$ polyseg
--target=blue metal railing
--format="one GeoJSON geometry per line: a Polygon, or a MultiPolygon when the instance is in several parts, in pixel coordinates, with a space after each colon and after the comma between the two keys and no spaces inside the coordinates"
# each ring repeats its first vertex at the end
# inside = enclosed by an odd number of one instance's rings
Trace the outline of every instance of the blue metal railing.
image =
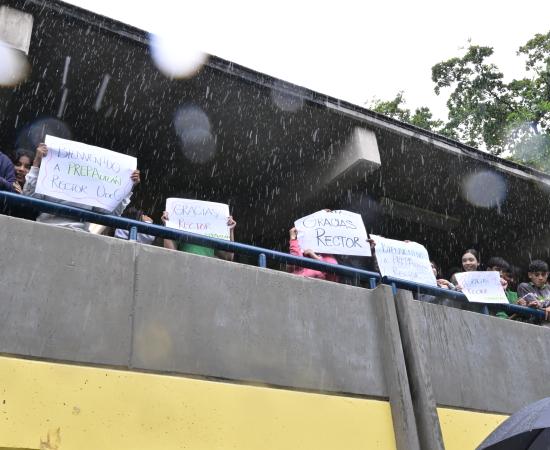
{"type": "MultiPolygon", "coordinates": [[[[213,248],[219,250],[243,254],[255,257],[260,267],[267,267],[267,258],[284,264],[308,268],[334,274],[356,280],[368,282],[370,288],[374,288],[380,283],[392,286],[395,294],[397,289],[403,289],[419,293],[454,299],[467,302],[465,295],[460,292],[431,286],[391,277],[383,277],[378,273],[341,265],[332,264],[241,243],[203,236],[167,227],[115,216],[98,213],[93,211],[25,196],[0,190],[0,211],[2,206],[9,205],[32,208],[39,211],[55,215],[73,218],[83,222],[90,222],[114,228],[129,230],[129,240],[136,240],[138,232],[159,237],[213,248]]],[[[488,308],[509,313],[535,317],[541,319],[545,319],[545,312],[512,304],[487,305],[488,308]]]]}
{"type": "MultiPolygon", "coordinates": [[[[444,297],[469,303],[465,295],[458,291],[453,291],[419,283],[412,282],[407,280],[384,276],[381,281],[382,284],[390,285],[395,293],[397,289],[403,289],[422,294],[433,295],[437,297],[444,297]]],[[[489,310],[502,311],[508,314],[518,314],[524,316],[533,317],[544,320],[546,315],[544,311],[512,304],[487,304],[479,303],[483,308],[483,313],[488,314],[489,310]]]]}

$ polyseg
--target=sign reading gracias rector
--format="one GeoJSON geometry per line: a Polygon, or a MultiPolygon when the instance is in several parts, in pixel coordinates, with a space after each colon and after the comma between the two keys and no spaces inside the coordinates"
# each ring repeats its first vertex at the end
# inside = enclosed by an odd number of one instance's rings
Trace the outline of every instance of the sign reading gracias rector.
{"type": "Polygon", "coordinates": [[[359,256],[371,256],[370,244],[367,241],[367,233],[360,214],[350,212],[344,210],[326,211],[322,210],[297,220],[295,222],[299,244],[303,250],[310,249],[316,252],[326,254],[354,255],[359,256]]]}
{"type": "Polygon", "coordinates": [[[168,198],[166,201],[166,210],[168,213],[169,219],[165,226],[197,234],[226,240],[230,240],[230,233],[227,221],[229,214],[229,206],[226,204],[204,201],[176,198],[168,198]]]}

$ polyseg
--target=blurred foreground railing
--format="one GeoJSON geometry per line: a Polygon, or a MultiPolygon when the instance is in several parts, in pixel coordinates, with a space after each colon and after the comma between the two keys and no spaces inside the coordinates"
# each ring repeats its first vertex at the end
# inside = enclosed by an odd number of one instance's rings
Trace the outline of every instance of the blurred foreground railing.
{"type": "MultiPolygon", "coordinates": [[[[76,219],[82,222],[89,222],[129,231],[130,240],[135,240],[138,232],[159,237],[208,247],[216,249],[255,257],[260,267],[266,267],[268,259],[285,264],[308,268],[345,277],[357,282],[363,281],[368,282],[370,288],[374,288],[380,283],[392,286],[395,293],[397,289],[404,289],[419,294],[425,294],[467,302],[465,295],[460,292],[440,288],[391,277],[382,277],[377,273],[346,266],[327,263],[308,258],[300,257],[281,252],[236,242],[203,236],[162,226],[111,215],[107,215],[88,210],[53,202],[32,198],[9,192],[0,191],[0,211],[9,205],[32,208],[38,211],[76,219]]],[[[487,304],[484,312],[488,314],[488,309],[544,319],[546,315],[543,311],[511,304],[487,304]]]]}

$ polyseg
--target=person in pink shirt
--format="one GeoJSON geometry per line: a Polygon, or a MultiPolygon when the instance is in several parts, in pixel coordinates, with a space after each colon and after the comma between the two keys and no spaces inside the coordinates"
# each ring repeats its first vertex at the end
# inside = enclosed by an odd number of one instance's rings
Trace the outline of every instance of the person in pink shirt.
{"type": "MultiPolygon", "coordinates": [[[[335,264],[339,264],[333,255],[325,254],[317,254],[311,249],[302,250],[297,239],[297,231],[295,227],[289,230],[290,239],[289,246],[291,255],[303,257],[307,257],[328,263],[335,264]]],[[[300,276],[312,278],[323,279],[329,281],[339,282],[338,276],[334,274],[330,274],[312,269],[294,266],[292,270],[293,274],[300,276]]]]}

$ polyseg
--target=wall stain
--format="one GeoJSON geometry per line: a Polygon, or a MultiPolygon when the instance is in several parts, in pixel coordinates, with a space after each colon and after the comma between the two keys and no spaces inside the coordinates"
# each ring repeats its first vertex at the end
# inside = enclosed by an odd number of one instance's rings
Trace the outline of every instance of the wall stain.
{"type": "Polygon", "coordinates": [[[61,436],[60,427],[52,431],[48,431],[46,440],[40,440],[40,450],[59,450],[61,442],[61,436]]]}

